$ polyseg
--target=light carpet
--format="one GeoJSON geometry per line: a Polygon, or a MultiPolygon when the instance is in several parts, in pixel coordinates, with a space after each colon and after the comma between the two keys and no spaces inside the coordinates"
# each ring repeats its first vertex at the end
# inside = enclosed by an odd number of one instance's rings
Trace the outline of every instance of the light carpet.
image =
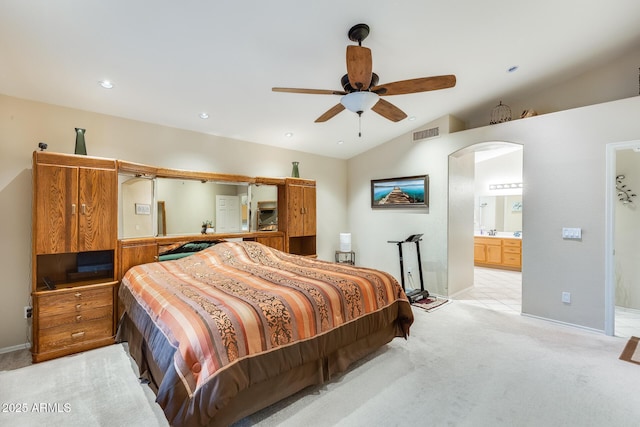
{"type": "Polygon", "coordinates": [[[494,311],[457,301],[430,313],[414,308],[415,320],[408,340],[396,339],[360,363],[353,369],[329,383],[303,391],[237,423],[234,427],[255,426],[349,426],[455,426],[462,427],[507,426],[530,427],[581,426],[637,426],[640,418],[640,383],[635,365],[617,360],[627,339],[615,337],[514,314],[494,311]]]}
{"type": "MultiPolygon", "coordinates": [[[[640,386],[637,366],[618,359],[628,340],[514,314],[494,311],[455,300],[430,313],[414,307],[415,320],[408,340],[396,339],[358,363],[348,372],[321,386],[309,388],[238,422],[234,427],[259,426],[349,426],[455,426],[459,427],[510,426],[526,427],[585,426],[638,426],[640,386]]],[[[0,411],[0,425],[21,426],[167,426],[166,422],[148,387],[139,384],[136,370],[120,344],[77,355],[63,358],[0,374],[0,403],[35,404],[46,403],[69,404],[69,413],[8,413],[0,411]]]]}
{"type": "Polygon", "coordinates": [[[0,425],[7,426],[84,426],[167,426],[168,424],[160,408],[154,401],[155,397],[149,387],[139,382],[137,368],[132,363],[125,346],[118,344],[9,371],[0,372],[0,425]]]}

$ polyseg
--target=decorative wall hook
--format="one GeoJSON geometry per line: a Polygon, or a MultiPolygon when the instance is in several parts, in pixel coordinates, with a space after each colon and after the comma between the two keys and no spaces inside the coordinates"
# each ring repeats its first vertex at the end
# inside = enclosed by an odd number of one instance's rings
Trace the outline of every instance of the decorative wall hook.
{"type": "Polygon", "coordinates": [[[638,197],[634,192],[623,183],[625,176],[623,175],[616,175],[616,190],[618,191],[617,195],[619,199],[622,203],[626,205],[626,204],[633,203],[633,197],[638,197]]]}

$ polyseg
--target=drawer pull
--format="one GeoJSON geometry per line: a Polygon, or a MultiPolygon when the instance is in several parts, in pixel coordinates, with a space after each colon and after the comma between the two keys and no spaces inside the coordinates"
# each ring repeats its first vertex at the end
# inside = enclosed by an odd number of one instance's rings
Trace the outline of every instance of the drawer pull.
{"type": "Polygon", "coordinates": [[[78,304],[76,306],[75,305],[76,311],[80,311],[82,307],[82,305],[80,304],[78,304]]]}
{"type": "Polygon", "coordinates": [[[84,337],[85,333],[86,332],[82,331],[80,332],[72,333],[71,335],[72,339],[75,339],[84,337]]]}
{"type": "Polygon", "coordinates": [[[81,315],[77,315],[79,316],[76,316],[76,321],[79,322],[82,320],[82,316],[81,315]]]}
{"type": "Polygon", "coordinates": [[[73,295],[77,298],[80,298],[82,296],[81,292],[77,292],[73,295]]]}

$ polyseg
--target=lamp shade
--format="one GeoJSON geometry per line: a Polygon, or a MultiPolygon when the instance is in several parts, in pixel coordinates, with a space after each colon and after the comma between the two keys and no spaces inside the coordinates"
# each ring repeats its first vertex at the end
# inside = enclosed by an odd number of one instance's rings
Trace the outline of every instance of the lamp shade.
{"type": "Polygon", "coordinates": [[[350,111],[357,113],[361,113],[371,108],[378,102],[379,96],[375,93],[367,91],[358,91],[349,93],[343,96],[340,101],[343,106],[350,111]]]}

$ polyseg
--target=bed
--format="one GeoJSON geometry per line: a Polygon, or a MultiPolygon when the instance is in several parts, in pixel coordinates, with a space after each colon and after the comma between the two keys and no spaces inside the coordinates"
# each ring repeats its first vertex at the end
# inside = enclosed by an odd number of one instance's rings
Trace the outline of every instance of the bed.
{"type": "Polygon", "coordinates": [[[123,278],[119,292],[125,311],[118,328],[118,341],[128,341],[130,353],[156,393],[157,400],[172,426],[228,425],[308,386],[328,381],[332,376],[396,337],[407,337],[413,318],[411,307],[397,281],[389,274],[377,270],[332,263],[282,252],[255,242],[221,242],[188,256],[175,260],[139,265],[130,269],[123,278]]]}

